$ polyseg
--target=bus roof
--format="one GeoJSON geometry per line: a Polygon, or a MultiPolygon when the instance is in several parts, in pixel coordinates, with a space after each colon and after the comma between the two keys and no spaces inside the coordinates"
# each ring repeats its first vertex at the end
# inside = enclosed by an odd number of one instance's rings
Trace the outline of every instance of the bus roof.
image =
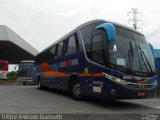
{"type": "Polygon", "coordinates": [[[108,21],[100,19],[95,19],[97,20],[93,20],[85,23],[79,26],[67,34],[65,35],[61,38],[46,48],[38,54],[38,55],[47,50],[54,45],[58,43],[71,35],[75,32],[83,28],[88,25],[99,22],[105,22],[114,24],[116,26],[122,27],[126,29],[130,30],[139,34],[143,35],[143,34],[139,32],[132,28],[122,24],[117,23],[112,21],[108,21]]]}

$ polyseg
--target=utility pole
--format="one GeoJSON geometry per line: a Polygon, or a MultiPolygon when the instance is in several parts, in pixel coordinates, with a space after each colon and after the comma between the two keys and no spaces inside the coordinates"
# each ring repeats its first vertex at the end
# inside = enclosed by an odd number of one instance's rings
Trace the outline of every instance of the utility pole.
{"type": "Polygon", "coordinates": [[[132,8],[130,12],[127,13],[128,17],[131,13],[133,16],[131,19],[128,19],[128,25],[131,21],[133,24],[133,28],[137,30],[138,29],[142,29],[142,31],[144,30],[140,27],[139,27],[137,23],[140,22],[142,25],[142,20],[140,19],[138,19],[138,14],[141,15],[142,18],[142,13],[138,12],[138,9],[136,8],[132,8]]]}

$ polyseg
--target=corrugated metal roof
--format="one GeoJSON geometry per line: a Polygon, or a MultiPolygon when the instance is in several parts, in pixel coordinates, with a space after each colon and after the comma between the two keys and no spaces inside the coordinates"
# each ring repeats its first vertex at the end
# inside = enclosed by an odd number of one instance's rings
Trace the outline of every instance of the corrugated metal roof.
{"type": "Polygon", "coordinates": [[[7,38],[6,26],[2,25],[0,25],[0,40],[7,41],[7,40],[8,36],[7,38]]]}
{"type": "Polygon", "coordinates": [[[38,51],[34,48],[22,38],[19,36],[14,32],[6,26],[2,25],[0,25],[0,41],[9,41],[15,44],[26,51],[35,56],[36,55],[38,54],[38,51]]]}

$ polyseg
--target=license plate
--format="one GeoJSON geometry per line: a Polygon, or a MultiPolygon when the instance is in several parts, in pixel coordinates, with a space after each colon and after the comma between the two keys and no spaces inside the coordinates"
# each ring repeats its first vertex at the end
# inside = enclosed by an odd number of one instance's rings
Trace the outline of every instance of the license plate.
{"type": "Polygon", "coordinates": [[[146,92],[138,92],[138,96],[146,96],[146,92]]]}

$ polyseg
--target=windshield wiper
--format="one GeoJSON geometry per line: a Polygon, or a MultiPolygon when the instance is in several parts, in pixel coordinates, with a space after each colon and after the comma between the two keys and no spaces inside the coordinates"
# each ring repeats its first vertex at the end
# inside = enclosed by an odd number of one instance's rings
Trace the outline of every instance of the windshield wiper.
{"type": "Polygon", "coordinates": [[[128,51],[128,59],[129,64],[128,66],[127,64],[127,69],[129,65],[130,68],[130,72],[132,70],[133,64],[133,47],[131,41],[130,42],[130,49],[128,51]]]}
{"type": "Polygon", "coordinates": [[[147,71],[149,71],[147,65],[149,66],[150,72],[153,72],[151,66],[143,50],[141,49],[140,45],[138,44],[139,50],[140,50],[140,55],[141,55],[141,57],[145,65],[145,67],[146,67],[147,71]],[[147,65],[146,65],[146,62],[147,62],[147,65]],[[145,58],[145,60],[143,58],[145,58]],[[145,62],[145,61],[147,61],[145,62]],[[143,56],[144,56],[144,57],[143,56]]]}
{"type": "MultiPolygon", "coordinates": [[[[148,65],[151,72],[153,72],[150,64],[144,52],[145,51],[141,51],[141,53],[144,57],[148,65]]],[[[143,61],[144,61],[144,60],[143,59],[143,61]]]]}

